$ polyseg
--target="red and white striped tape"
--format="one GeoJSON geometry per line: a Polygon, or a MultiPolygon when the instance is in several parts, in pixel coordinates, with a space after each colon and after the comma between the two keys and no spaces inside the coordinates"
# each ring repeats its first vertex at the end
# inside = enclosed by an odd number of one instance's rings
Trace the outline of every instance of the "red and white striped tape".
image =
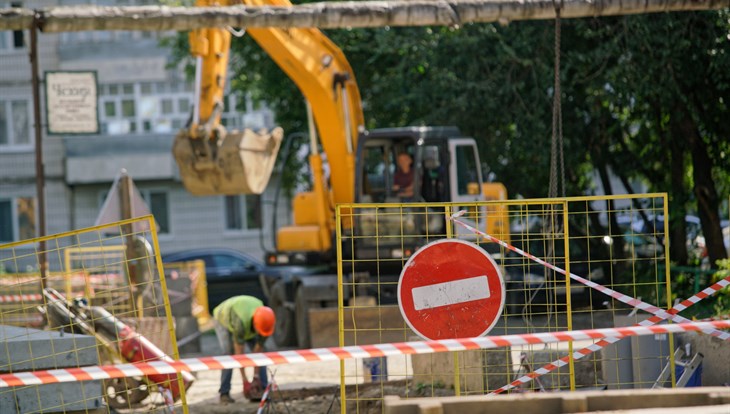
{"type": "Polygon", "coordinates": [[[193,372],[321,361],[331,361],[429,353],[487,349],[509,346],[552,343],[581,340],[590,340],[611,337],[636,336],[693,331],[701,331],[713,328],[730,329],[730,320],[718,321],[663,325],[645,327],[641,326],[543,333],[498,336],[430,341],[425,341],[312,349],[184,359],[173,361],[156,360],[151,362],[49,370],[7,374],[0,374],[0,388],[66,382],[73,382],[139,376],[170,374],[183,371],[193,372]]]}
{"type": "Polygon", "coordinates": [[[44,295],[38,294],[20,294],[18,295],[0,295],[0,303],[7,303],[28,302],[33,302],[42,301],[44,295]]]}
{"type": "MultiPolygon", "coordinates": [[[[638,309],[643,310],[662,319],[669,319],[678,323],[692,322],[688,319],[675,314],[671,313],[660,308],[614,290],[606,287],[564,270],[514,246],[481,231],[455,218],[467,213],[463,210],[452,215],[451,220],[455,223],[487,239],[542,265],[607,295],[621,302],[638,309]]],[[[705,333],[725,339],[728,334],[711,329],[705,333]]],[[[696,295],[686,300],[694,299],[696,295]]],[[[701,299],[695,299],[695,303],[701,299]]],[[[706,291],[702,290],[701,294],[706,291]]]]}
{"type": "MultiPolygon", "coordinates": [[[[534,371],[516,379],[510,383],[494,391],[490,394],[498,394],[520,386],[529,382],[540,376],[544,375],[568,364],[570,360],[570,354],[545,365],[534,371]]],[[[678,304],[666,313],[674,314],[678,313],[692,305],[716,292],[730,284],[730,275],[720,281],[678,304]]],[[[620,340],[620,337],[612,338],[608,337],[581,349],[573,352],[572,356],[574,360],[578,360],[620,340]]],[[[650,326],[664,320],[656,315],[650,318],[640,322],[636,326],[650,326]]],[[[730,340],[730,334],[724,332],[720,332],[719,338],[726,340],[730,340]]]]}

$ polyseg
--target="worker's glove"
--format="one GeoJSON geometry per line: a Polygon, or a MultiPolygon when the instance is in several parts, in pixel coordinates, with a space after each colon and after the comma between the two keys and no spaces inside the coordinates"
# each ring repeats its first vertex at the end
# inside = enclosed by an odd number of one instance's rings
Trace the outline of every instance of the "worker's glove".
{"type": "Polygon", "coordinates": [[[243,386],[244,390],[243,391],[244,397],[251,401],[260,401],[263,395],[263,390],[261,382],[258,377],[254,377],[254,379],[250,382],[244,379],[243,386]]]}

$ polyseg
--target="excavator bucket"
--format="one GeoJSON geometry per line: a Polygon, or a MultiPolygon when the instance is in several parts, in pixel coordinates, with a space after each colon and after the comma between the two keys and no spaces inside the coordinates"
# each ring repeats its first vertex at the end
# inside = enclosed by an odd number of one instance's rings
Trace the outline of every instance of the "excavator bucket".
{"type": "Polygon", "coordinates": [[[265,190],[273,169],[283,136],[283,131],[280,127],[269,131],[255,132],[249,129],[224,133],[224,137],[213,140],[190,138],[188,131],[182,130],[176,137],[173,147],[173,151],[183,183],[187,190],[195,195],[242,194],[260,194],[265,190]]]}

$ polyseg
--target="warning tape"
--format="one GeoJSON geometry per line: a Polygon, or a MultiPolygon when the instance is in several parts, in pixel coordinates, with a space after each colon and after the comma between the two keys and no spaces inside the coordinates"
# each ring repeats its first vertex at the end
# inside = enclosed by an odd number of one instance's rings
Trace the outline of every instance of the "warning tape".
{"type": "MultiPolygon", "coordinates": [[[[727,277],[678,304],[672,310],[667,311],[611,289],[566,271],[516,247],[483,232],[455,218],[465,215],[465,211],[459,211],[450,217],[453,222],[487,239],[555,271],[601,292],[633,307],[652,313],[652,317],[641,322],[634,326],[650,326],[667,319],[680,323],[692,322],[690,320],[677,314],[703,299],[730,285],[730,276],[727,277]]],[[[489,394],[497,394],[519,386],[568,364],[571,356],[565,356],[515,380],[509,384],[494,391],[489,394]]],[[[608,345],[616,342],[621,339],[609,337],[572,353],[574,359],[579,359],[599,350],[608,345]]],[[[724,340],[730,339],[730,334],[713,329],[709,329],[703,332],[717,337],[724,340]]]]}
{"type": "MultiPolygon", "coordinates": [[[[455,223],[485,238],[544,266],[559,273],[569,277],[587,286],[614,298],[615,299],[632,307],[648,312],[662,319],[670,319],[675,322],[680,323],[692,322],[691,320],[669,312],[665,310],[614,290],[564,270],[514,246],[481,231],[471,226],[456,219],[467,212],[463,210],[452,215],[451,220],[455,223]]],[[[720,337],[728,334],[711,329],[704,333],[720,337]]],[[[694,304],[701,299],[695,299],[694,304]]],[[[697,295],[704,294],[704,290],[697,295]]],[[[687,301],[694,298],[694,296],[686,300],[687,301]]]]}
{"type": "MultiPolygon", "coordinates": [[[[540,376],[544,375],[568,364],[570,360],[570,355],[568,355],[549,363],[534,371],[516,379],[510,383],[490,393],[491,394],[498,394],[520,386],[529,382],[540,376]]],[[[730,275],[716,283],[678,304],[666,313],[676,314],[725,287],[730,285],[730,275]]],[[[622,339],[623,338],[606,338],[572,353],[573,360],[578,360],[622,339]]],[[[633,326],[650,326],[660,322],[665,319],[655,315],[650,318],[640,322],[633,326]]],[[[714,330],[713,335],[718,332],[716,336],[724,340],[730,340],[730,334],[714,330]]],[[[711,318],[707,320],[715,320],[715,318],[711,318]]]]}
{"type": "Polygon", "coordinates": [[[730,319],[722,321],[700,322],[682,324],[660,325],[645,327],[641,326],[527,334],[440,340],[311,349],[183,359],[175,361],[165,361],[159,360],[142,363],[125,364],[59,369],[7,374],[0,374],[0,388],[67,382],[73,382],[116,378],[170,374],[183,371],[193,372],[321,361],[333,361],[353,359],[485,349],[519,345],[540,344],[615,337],[649,335],[693,331],[701,331],[713,328],[730,329],[730,319]]]}
{"type": "Polygon", "coordinates": [[[44,295],[38,294],[21,294],[19,295],[0,295],[0,303],[26,302],[42,301],[44,295]]]}

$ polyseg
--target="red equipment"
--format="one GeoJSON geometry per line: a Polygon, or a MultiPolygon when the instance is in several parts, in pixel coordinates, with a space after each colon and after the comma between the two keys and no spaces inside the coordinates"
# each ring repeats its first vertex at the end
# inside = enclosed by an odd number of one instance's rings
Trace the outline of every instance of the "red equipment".
{"type": "MultiPolygon", "coordinates": [[[[170,362],[174,361],[149,340],[103,308],[98,306],[88,306],[85,299],[78,298],[70,303],[57,291],[51,288],[45,288],[44,293],[47,305],[46,310],[49,318],[55,326],[73,331],[80,332],[97,337],[100,341],[110,346],[116,345],[116,350],[125,362],[134,363],[161,360],[170,362]]],[[[149,382],[163,388],[163,394],[168,394],[172,401],[176,401],[181,397],[180,378],[186,390],[195,380],[191,373],[184,371],[179,374],[168,374],[150,375],[146,377],[149,382]]]]}
{"type": "MultiPolygon", "coordinates": [[[[121,321],[103,308],[96,306],[86,307],[91,317],[91,321],[96,331],[112,339],[117,344],[119,353],[129,363],[141,362],[148,362],[156,360],[161,360],[171,362],[173,360],[146,338],[121,321]]],[[[167,389],[171,392],[173,401],[177,401],[180,397],[180,390],[178,378],[178,374],[159,374],[146,377],[152,382],[167,389]]],[[[180,373],[184,386],[186,390],[195,380],[191,373],[184,371],[180,373]]]]}

